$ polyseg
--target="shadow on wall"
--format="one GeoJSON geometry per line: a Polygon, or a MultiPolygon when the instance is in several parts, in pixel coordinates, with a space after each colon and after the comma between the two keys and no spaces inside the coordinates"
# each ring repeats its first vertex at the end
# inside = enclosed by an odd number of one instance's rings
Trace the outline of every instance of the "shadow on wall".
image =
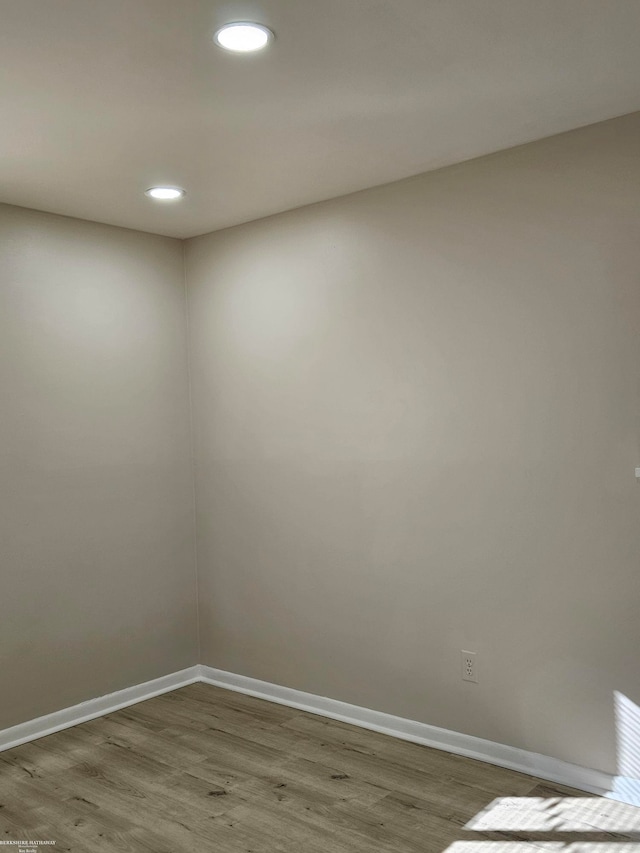
{"type": "Polygon", "coordinates": [[[570,851],[574,853],[640,853],[640,743],[640,708],[625,695],[616,691],[614,697],[618,772],[612,789],[604,798],[563,796],[503,797],[494,800],[464,825],[463,832],[470,837],[456,841],[446,848],[446,853],[514,853],[528,849],[533,852],[538,849],[570,851]]]}

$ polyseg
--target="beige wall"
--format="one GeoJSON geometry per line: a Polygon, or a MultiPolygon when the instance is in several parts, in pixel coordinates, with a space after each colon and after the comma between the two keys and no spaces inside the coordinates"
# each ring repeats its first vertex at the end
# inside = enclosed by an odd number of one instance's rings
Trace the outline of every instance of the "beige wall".
{"type": "MultiPolygon", "coordinates": [[[[200,572],[201,662],[610,771],[615,769],[613,690],[639,703],[640,489],[633,474],[640,461],[640,205],[640,113],[424,176],[195,239],[187,242],[200,572]],[[478,651],[480,684],[461,682],[459,651],[478,651]]],[[[194,664],[198,661],[182,245],[178,241],[0,205],[0,728],[194,664]]]]}
{"type": "Polygon", "coordinates": [[[192,240],[187,251],[197,467],[198,537],[203,663],[514,745],[608,771],[615,768],[613,690],[640,702],[640,488],[634,478],[639,448],[640,282],[640,118],[638,114],[430,174],[192,240]],[[459,649],[477,650],[481,683],[473,686],[460,679],[459,649]]]}
{"type": "Polygon", "coordinates": [[[182,244],[178,241],[0,205],[0,728],[192,665],[197,659],[193,538],[193,502],[189,446],[182,244]]]}

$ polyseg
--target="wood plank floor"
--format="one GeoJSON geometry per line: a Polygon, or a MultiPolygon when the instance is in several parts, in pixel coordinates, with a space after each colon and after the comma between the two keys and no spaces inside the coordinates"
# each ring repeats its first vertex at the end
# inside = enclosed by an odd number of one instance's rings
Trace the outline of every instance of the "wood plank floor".
{"type": "Polygon", "coordinates": [[[516,773],[203,684],[195,684],[0,754],[0,841],[19,840],[56,841],[55,849],[82,853],[125,851],[164,853],[211,851],[218,853],[427,853],[450,849],[451,853],[510,853],[517,850],[570,847],[572,851],[640,853],[640,810],[516,773]]]}

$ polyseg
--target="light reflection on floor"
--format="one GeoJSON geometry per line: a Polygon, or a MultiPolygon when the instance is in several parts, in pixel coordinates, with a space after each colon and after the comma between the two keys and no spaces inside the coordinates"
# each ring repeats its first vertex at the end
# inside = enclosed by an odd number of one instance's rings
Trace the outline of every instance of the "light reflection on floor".
{"type": "Polygon", "coordinates": [[[509,797],[497,798],[465,824],[465,829],[478,831],[537,832],[578,832],[582,833],[603,832],[621,834],[640,841],[640,808],[608,799],[586,796],[582,797],[509,797]]]}
{"type": "Polygon", "coordinates": [[[561,850],[565,853],[640,853],[640,809],[635,806],[609,799],[586,795],[582,797],[561,796],[545,797],[498,797],[466,823],[462,829],[463,837],[446,848],[446,853],[521,853],[528,850],[561,850]]]}
{"type": "Polygon", "coordinates": [[[597,843],[593,842],[535,841],[456,841],[446,849],[446,853],[523,853],[528,850],[533,853],[537,850],[560,851],[564,853],[640,853],[640,843],[610,842],[597,843]]]}
{"type": "Polygon", "coordinates": [[[521,853],[525,851],[546,850],[567,853],[640,853],[640,707],[624,694],[615,691],[614,698],[618,772],[606,797],[588,796],[562,796],[498,797],[465,823],[462,834],[469,837],[457,840],[446,848],[446,853],[521,853]]]}

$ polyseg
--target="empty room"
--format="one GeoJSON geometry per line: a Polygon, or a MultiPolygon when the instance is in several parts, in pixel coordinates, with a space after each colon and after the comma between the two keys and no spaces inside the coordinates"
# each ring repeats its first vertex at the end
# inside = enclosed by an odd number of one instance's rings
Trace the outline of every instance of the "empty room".
{"type": "Polygon", "coordinates": [[[95,853],[640,853],[640,0],[0,0],[0,850],[95,853]]]}

